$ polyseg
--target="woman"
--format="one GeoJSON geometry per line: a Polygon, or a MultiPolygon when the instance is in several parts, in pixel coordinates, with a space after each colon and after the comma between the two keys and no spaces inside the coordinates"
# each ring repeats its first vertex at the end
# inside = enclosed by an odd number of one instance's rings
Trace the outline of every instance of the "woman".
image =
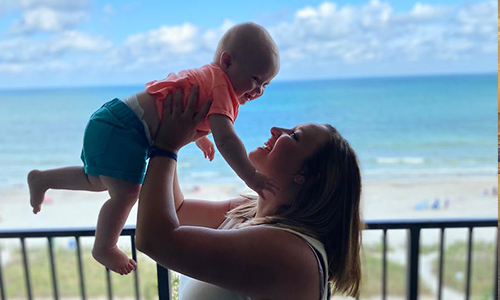
{"type": "Polygon", "coordinates": [[[270,139],[261,147],[249,153],[249,158],[259,172],[275,179],[280,189],[274,194],[266,193],[266,198],[243,198],[220,202],[201,201],[184,199],[177,180],[175,154],[183,146],[199,137],[193,127],[205,117],[208,108],[206,104],[199,113],[193,112],[198,92],[193,88],[186,109],[182,108],[180,92],[175,93],[173,107],[165,105],[163,120],[155,140],[155,147],[165,152],[151,158],[139,199],[137,227],[137,248],[165,267],[193,278],[184,289],[181,299],[327,299],[329,292],[358,295],[360,278],[360,204],[361,180],[356,155],[347,143],[331,125],[308,124],[300,125],[292,129],[272,128],[270,139]]]}

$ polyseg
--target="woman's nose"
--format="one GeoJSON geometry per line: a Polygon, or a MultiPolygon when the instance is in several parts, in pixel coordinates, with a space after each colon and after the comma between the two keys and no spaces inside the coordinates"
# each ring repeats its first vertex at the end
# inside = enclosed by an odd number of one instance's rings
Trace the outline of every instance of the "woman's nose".
{"type": "Polygon", "coordinates": [[[273,127],[272,126],[271,131],[272,136],[281,136],[285,130],[284,128],[277,127],[273,127]]]}
{"type": "Polygon", "coordinates": [[[278,136],[279,134],[279,128],[277,127],[272,127],[270,131],[271,131],[272,136],[278,136]]]}

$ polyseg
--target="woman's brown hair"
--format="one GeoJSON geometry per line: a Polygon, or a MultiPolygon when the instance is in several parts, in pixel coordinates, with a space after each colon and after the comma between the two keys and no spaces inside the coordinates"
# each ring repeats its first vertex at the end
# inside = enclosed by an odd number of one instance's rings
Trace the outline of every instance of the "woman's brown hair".
{"type": "Polygon", "coordinates": [[[275,215],[258,218],[254,218],[257,207],[257,199],[251,199],[246,203],[228,212],[228,218],[239,218],[248,219],[241,226],[268,224],[278,224],[317,238],[324,244],[327,255],[330,290],[333,294],[345,294],[351,296],[358,296],[361,277],[360,255],[362,223],[360,213],[361,178],[357,155],[347,142],[332,125],[324,124],[330,131],[330,139],[304,162],[301,173],[305,174],[306,180],[293,203],[289,206],[285,207],[275,215]]]}

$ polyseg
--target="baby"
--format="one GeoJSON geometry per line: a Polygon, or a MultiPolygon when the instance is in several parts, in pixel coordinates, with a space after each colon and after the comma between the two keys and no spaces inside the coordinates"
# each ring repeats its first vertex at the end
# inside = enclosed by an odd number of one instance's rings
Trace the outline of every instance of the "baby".
{"type": "Polygon", "coordinates": [[[170,73],[165,80],[147,82],[145,91],[131,96],[123,100],[115,99],[106,103],[92,115],[84,133],[83,149],[81,157],[85,167],[68,167],[43,171],[33,170],[28,175],[31,205],[35,214],[40,211],[45,192],[49,189],[83,190],[90,191],[109,191],[110,198],[102,207],[99,214],[92,253],[94,258],[109,269],[121,274],[127,274],[136,268],[136,263],[119,250],[116,244],[131,209],[137,200],[145,174],[147,158],[161,119],[163,100],[176,89],[182,89],[185,102],[190,91],[195,85],[199,87],[198,110],[209,97],[213,101],[206,119],[196,128],[204,135],[195,142],[211,162],[214,156],[214,146],[206,136],[212,132],[217,148],[233,170],[249,187],[262,196],[264,190],[276,193],[276,183],[257,171],[249,161],[243,144],[236,134],[233,125],[238,113],[239,106],[260,97],[269,83],[276,75],[279,69],[279,55],[277,47],[269,34],[262,26],[252,23],[243,23],[230,28],[220,40],[215,53],[213,62],[198,69],[183,71],[177,74],[170,73]]]}

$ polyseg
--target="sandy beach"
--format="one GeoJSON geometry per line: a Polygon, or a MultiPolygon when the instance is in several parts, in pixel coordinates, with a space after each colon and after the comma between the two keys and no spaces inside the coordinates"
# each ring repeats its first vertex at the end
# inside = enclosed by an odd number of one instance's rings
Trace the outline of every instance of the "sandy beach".
{"type": "MultiPolygon", "coordinates": [[[[363,219],[368,220],[399,219],[474,218],[496,218],[498,209],[497,194],[498,183],[497,178],[493,177],[460,177],[436,179],[368,180],[363,181],[362,208],[363,219]]],[[[98,193],[54,190],[50,190],[46,195],[46,200],[39,214],[33,215],[30,208],[27,186],[18,186],[0,190],[0,229],[30,228],[79,227],[95,226],[98,213],[101,206],[108,198],[107,192],[98,193]]],[[[248,188],[242,184],[205,184],[183,184],[182,188],[186,198],[205,199],[214,201],[228,199],[250,192],[248,188]]],[[[475,234],[475,238],[481,238],[483,230],[485,239],[494,238],[490,231],[480,229],[475,234]]],[[[364,238],[364,242],[379,241],[378,235],[366,232],[364,238]]],[[[127,224],[134,225],[136,220],[137,204],[129,216],[127,224]]],[[[388,236],[396,242],[405,242],[404,235],[398,234],[388,236]]],[[[465,238],[465,235],[459,231],[458,236],[465,238]]]]}
{"type": "MultiPolygon", "coordinates": [[[[498,178],[492,177],[461,177],[433,179],[401,180],[367,180],[363,181],[362,212],[363,220],[407,219],[486,218],[497,218],[498,204],[498,178]]],[[[17,186],[0,190],[0,230],[18,228],[94,227],[100,207],[109,198],[106,192],[99,193],[51,190],[46,194],[46,200],[39,214],[33,215],[30,208],[27,186],[17,186]]],[[[181,184],[186,198],[203,199],[214,201],[228,199],[251,192],[244,184],[181,184]]],[[[406,250],[407,232],[403,230],[388,231],[389,246],[393,249],[388,255],[388,260],[406,265],[406,250]]],[[[420,270],[422,278],[436,295],[437,281],[431,270],[433,264],[430,256],[424,256],[420,270]]],[[[494,242],[497,235],[497,228],[474,229],[474,240],[494,242]]],[[[445,244],[449,244],[456,241],[467,241],[467,229],[448,229],[446,233],[445,244]]],[[[11,249],[19,247],[19,241],[15,239],[0,241],[4,263],[9,260],[11,249]]],[[[421,234],[421,244],[432,245],[439,242],[439,230],[424,230],[421,234]]],[[[363,236],[363,245],[380,243],[382,235],[381,231],[365,230],[363,236]]],[[[461,293],[446,287],[443,292],[444,298],[457,299],[464,297],[461,293]]],[[[28,245],[46,247],[46,239],[28,239],[28,245]]],[[[127,225],[135,225],[137,209],[137,204],[129,216],[127,225]]],[[[55,241],[60,245],[71,245],[72,238],[59,238],[55,241]]],[[[120,247],[129,247],[129,238],[124,238],[119,241],[120,247]]],[[[81,242],[89,247],[93,244],[93,238],[84,238],[81,242]]],[[[387,299],[401,300],[402,297],[391,297],[387,299]]],[[[421,298],[427,300],[436,298],[426,296],[421,298]]],[[[336,297],[340,299],[353,299],[346,297],[336,297]]],[[[369,299],[380,299],[379,296],[369,299]]]]}

